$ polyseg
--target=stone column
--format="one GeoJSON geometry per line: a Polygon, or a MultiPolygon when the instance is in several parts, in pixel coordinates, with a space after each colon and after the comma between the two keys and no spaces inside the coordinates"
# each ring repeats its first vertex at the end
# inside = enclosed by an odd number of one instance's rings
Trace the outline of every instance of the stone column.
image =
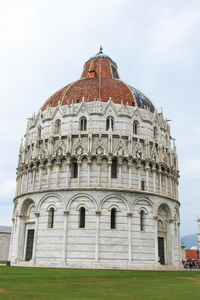
{"type": "Polygon", "coordinates": [[[166,191],[166,195],[168,195],[168,176],[167,178],[168,174],[166,172],[165,177],[166,191]]]}
{"type": "Polygon", "coordinates": [[[119,187],[122,187],[122,161],[120,160],[118,161],[119,171],[119,187]]]}
{"type": "Polygon", "coordinates": [[[150,169],[149,165],[146,165],[145,169],[146,173],[146,189],[148,192],[149,188],[149,169],[150,169]]]}
{"type": "MultiPolygon", "coordinates": [[[[130,156],[132,153],[132,135],[130,134],[128,138],[128,152],[130,156]]],[[[132,133],[132,130],[131,131],[132,133]]]]}
{"type": "Polygon", "coordinates": [[[64,223],[63,238],[63,263],[65,266],[66,262],[66,254],[67,238],[67,222],[69,211],[65,210],[64,211],[64,223]]]}
{"type": "Polygon", "coordinates": [[[129,174],[129,187],[131,190],[132,186],[132,163],[130,163],[128,164],[129,174]]]}
{"type": "Polygon", "coordinates": [[[157,171],[159,172],[159,189],[161,195],[162,193],[162,174],[161,176],[162,171],[161,170],[157,171]]]}
{"type": "Polygon", "coordinates": [[[29,178],[30,168],[28,168],[27,171],[27,179],[26,192],[28,192],[29,184],[29,178]]]}
{"type": "Polygon", "coordinates": [[[156,190],[156,170],[155,165],[152,169],[153,173],[153,191],[155,194],[156,190]]]}
{"type": "Polygon", "coordinates": [[[59,185],[59,175],[60,165],[60,161],[58,161],[57,164],[56,177],[56,187],[60,186],[59,185]]]}
{"type": "Polygon", "coordinates": [[[167,227],[166,238],[166,263],[174,263],[174,247],[175,229],[175,224],[173,219],[170,219],[166,220],[167,227]]]}
{"type": "Polygon", "coordinates": [[[91,164],[91,160],[88,160],[87,165],[88,163],[88,169],[87,178],[87,182],[89,188],[90,185],[90,172],[91,164]]]}
{"type": "Polygon", "coordinates": [[[97,160],[98,175],[97,178],[97,185],[100,186],[101,172],[101,160],[97,160]]]}
{"type": "Polygon", "coordinates": [[[170,195],[172,198],[172,177],[171,173],[169,178],[170,184],[170,195]]]}
{"type": "Polygon", "coordinates": [[[130,263],[132,260],[132,228],[131,224],[132,218],[132,213],[128,212],[130,213],[127,213],[128,219],[128,257],[130,263]]]}
{"type": "Polygon", "coordinates": [[[21,188],[21,194],[23,194],[24,182],[24,171],[22,171],[21,174],[21,185],[20,190],[21,188]]]}
{"type": "Polygon", "coordinates": [[[158,263],[158,231],[157,224],[158,216],[154,216],[153,218],[154,218],[155,235],[154,248],[155,246],[155,262],[158,263]]]}
{"type": "Polygon", "coordinates": [[[95,261],[98,262],[99,260],[99,244],[100,228],[100,216],[101,212],[100,211],[96,211],[96,238],[95,253],[95,261]]]}
{"type": "Polygon", "coordinates": [[[78,181],[78,186],[80,186],[80,173],[81,161],[79,160],[77,161],[78,169],[78,179],[77,177],[78,181]]]}
{"type": "Polygon", "coordinates": [[[109,133],[108,138],[108,152],[110,153],[114,152],[112,150],[112,135],[113,134],[109,133]]]}
{"type": "Polygon", "coordinates": [[[141,188],[141,167],[140,166],[136,167],[138,168],[138,190],[142,189],[141,188]]]}
{"type": "Polygon", "coordinates": [[[17,262],[18,262],[22,259],[23,255],[22,251],[23,251],[24,235],[24,217],[23,215],[19,215],[18,218],[19,218],[18,221],[18,225],[17,240],[16,238],[17,242],[17,262]]]}
{"type": "Polygon", "coordinates": [[[22,193],[23,185],[23,173],[21,173],[20,176],[20,191],[19,189],[20,195],[22,193]]]}
{"type": "Polygon", "coordinates": [[[174,179],[172,174],[171,180],[172,192],[172,197],[176,196],[175,195],[174,190],[174,179]]]}
{"type": "Polygon", "coordinates": [[[111,186],[111,169],[112,161],[108,161],[108,183],[109,189],[111,186]]]}
{"type": "Polygon", "coordinates": [[[39,178],[39,189],[41,189],[42,183],[42,173],[43,167],[44,166],[40,165],[40,169],[39,178]]]}
{"type": "Polygon", "coordinates": [[[21,192],[21,186],[22,178],[21,174],[19,174],[18,179],[19,180],[18,191],[17,195],[19,195],[21,192]]]}
{"type": "Polygon", "coordinates": [[[35,179],[37,167],[35,166],[33,166],[33,174],[32,187],[32,192],[34,189],[35,179]]]}
{"type": "Polygon", "coordinates": [[[47,166],[47,188],[51,187],[50,186],[50,175],[51,163],[48,163],[47,166]]]}
{"type": "Polygon", "coordinates": [[[36,262],[36,255],[37,245],[38,229],[38,222],[40,214],[39,212],[35,212],[36,221],[35,222],[34,238],[33,246],[33,250],[32,259],[34,265],[36,262]]]}
{"type": "Polygon", "coordinates": [[[70,168],[70,160],[67,160],[66,167],[67,165],[66,172],[66,185],[68,188],[69,184],[69,180],[70,168]]]}

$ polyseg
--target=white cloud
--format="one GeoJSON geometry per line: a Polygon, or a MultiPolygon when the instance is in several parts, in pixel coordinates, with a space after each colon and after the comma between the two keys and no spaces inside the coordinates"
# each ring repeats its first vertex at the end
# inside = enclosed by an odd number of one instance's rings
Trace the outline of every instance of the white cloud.
{"type": "Polygon", "coordinates": [[[188,160],[185,160],[181,166],[182,171],[184,175],[184,179],[187,180],[187,179],[194,180],[200,180],[200,157],[191,157],[193,158],[188,158],[188,160]]]}
{"type": "MultiPolygon", "coordinates": [[[[10,202],[14,198],[16,185],[16,181],[15,180],[7,179],[2,180],[4,179],[2,179],[0,183],[0,187],[1,195],[2,199],[6,198],[10,198],[10,202]]],[[[1,200],[0,203],[1,205],[1,200]]]]}
{"type": "Polygon", "coordinates": [[[198,9],[191,7],[188,11],[183,11],[173,14],[173,11],[168,10],[163,17],[163,19],[159,19],[159,22],[154,26],[155,33],[152,40],[153,48],[157,55],[161,56],[164,59],[168,60],[177,56],[180,55],[180,50],[184,52],[185,48],[190,37],[191,31],[200,25],[200,8],[198,9]]]}

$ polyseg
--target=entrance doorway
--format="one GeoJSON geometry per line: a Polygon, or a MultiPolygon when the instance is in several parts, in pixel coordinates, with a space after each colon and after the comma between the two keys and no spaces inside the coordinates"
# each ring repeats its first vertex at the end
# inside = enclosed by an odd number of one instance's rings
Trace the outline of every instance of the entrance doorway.
{"type": "Polygon", "coordinates": [[[164,243],[164,238],[162,237],[158,237],[158,255],[160,259],[160,263],[161,265],[165,265],[165,258],[164,243]]]}
{"type": "Polygon", "coordinates": [[[33,247],[34,235],[34,229],[29,229],[27,232],[27,236],[26,251],[25,259],[26,261],[30,261],[32,258],[33,247]]]}

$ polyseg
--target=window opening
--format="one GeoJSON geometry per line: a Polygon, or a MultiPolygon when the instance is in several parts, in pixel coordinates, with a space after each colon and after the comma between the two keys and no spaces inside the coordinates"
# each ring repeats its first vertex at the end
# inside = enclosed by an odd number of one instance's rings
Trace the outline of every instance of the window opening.
{"type": "Polygon", "coordinates": [[[109,119],[107,119],[106,122],[106,131],[110,130],[109,129],[109,119]]]}
{"type": "Polygon", "coordinates": [[[85,228],[85,208],[83,207],[81,207],[79,213],[79,228],[85,228]]]}
{"type": "Polygon", "coordinates": [[[110,226],[111,224],[111,229],[115,229],[116,227],[116,208],[112,208],[111,211],[111,223],[110,226]]]}
{"type": "Polygon", "coordinates": [[[140,213],[140,230],[143,231],[144,231],[144,210],[141,210],[140,213]]]}
{"type": "Polygon", "coordinates": [[[114,124],[113,118],[112,117],[108,117],[106,120],[106,131],[110,130],[109,129],[113,130],[114,124]]]}
{"type": "Polygon", "coordinates": [[[89,71],[89,78],[95,78],[95,71],[89,71]]]}
{"type": "Polygon", "coordinates": [[[78,165],[76,160],[72,161],[72,176],[73,178],[77,178],[78,176],[78,165]]]}
{"type": "Polygon", "coordinates": [[[111,171],[111,178],[117,178],[117,160],[115,159],[112,160],[111,171]]]}
{"type": "Polygon", "coordinates": [[[54,208],[50,208],[49,213],[48,224],[48,228],[53,228],[54,224],[54,208]]]}
{"type": "Polygon", "coordinates": [[[145,181],[142,180],[141,183],[141,190],[145,190],[145,181]]]}
{"type": "Polygon", "coordinates": [[[86,131],[87,129],[87,119],[86,118],[82,118],[80,122],[80,130],[82,131],[86,131]]]}
{"type": "Polygon", "coordinates": [[[61,121],[60,120],[56,120],[55,125],[55,134],[60,134],[61,130],[61,121]]]}
{"type": "Polygon", "coordinates": [[[112,64],[111,66],[113,77],[118,79],[119,77],[117,70],[112,64]]]}
{"type": "Polygon", "coordinates": [[[133,134],[136,134],[137,135],[138,130],[138,126],[137,122],[134,122],[133,125],[133,134]]]}

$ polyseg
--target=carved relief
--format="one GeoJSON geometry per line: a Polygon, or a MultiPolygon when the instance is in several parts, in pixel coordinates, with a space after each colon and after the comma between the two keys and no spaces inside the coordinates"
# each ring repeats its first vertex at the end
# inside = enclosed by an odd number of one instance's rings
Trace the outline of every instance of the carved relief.
{"type": "Polygon", "coordinates": [[[87,154],[87,149],[86,144],[82,138],[78,138],[78,139],[75,143],[73,147],[72,152],[79,155],[83,154],[87,154]]]}
{"type": "Polygon", "coordinates": [[[115,142],[114,155],[120,155],[118,156],[127,155],[127,150],[125,142],[123,142],[121,138],[116,141],[115,142]]]}
{"type": "Polygon", "coordinates": [[[139,159],[143,159],[144,155],[144,152],[143,145],[138,141],[135,145],[133,152],[134,156],[139,159]]]}
{"type": "Polygon", "coordinates": [[[150,151],[150,156],[152,161],[157,162],[158,161],[158,157],[157,148],[156,150],[155,144],[154,144],[150,151]]]}

